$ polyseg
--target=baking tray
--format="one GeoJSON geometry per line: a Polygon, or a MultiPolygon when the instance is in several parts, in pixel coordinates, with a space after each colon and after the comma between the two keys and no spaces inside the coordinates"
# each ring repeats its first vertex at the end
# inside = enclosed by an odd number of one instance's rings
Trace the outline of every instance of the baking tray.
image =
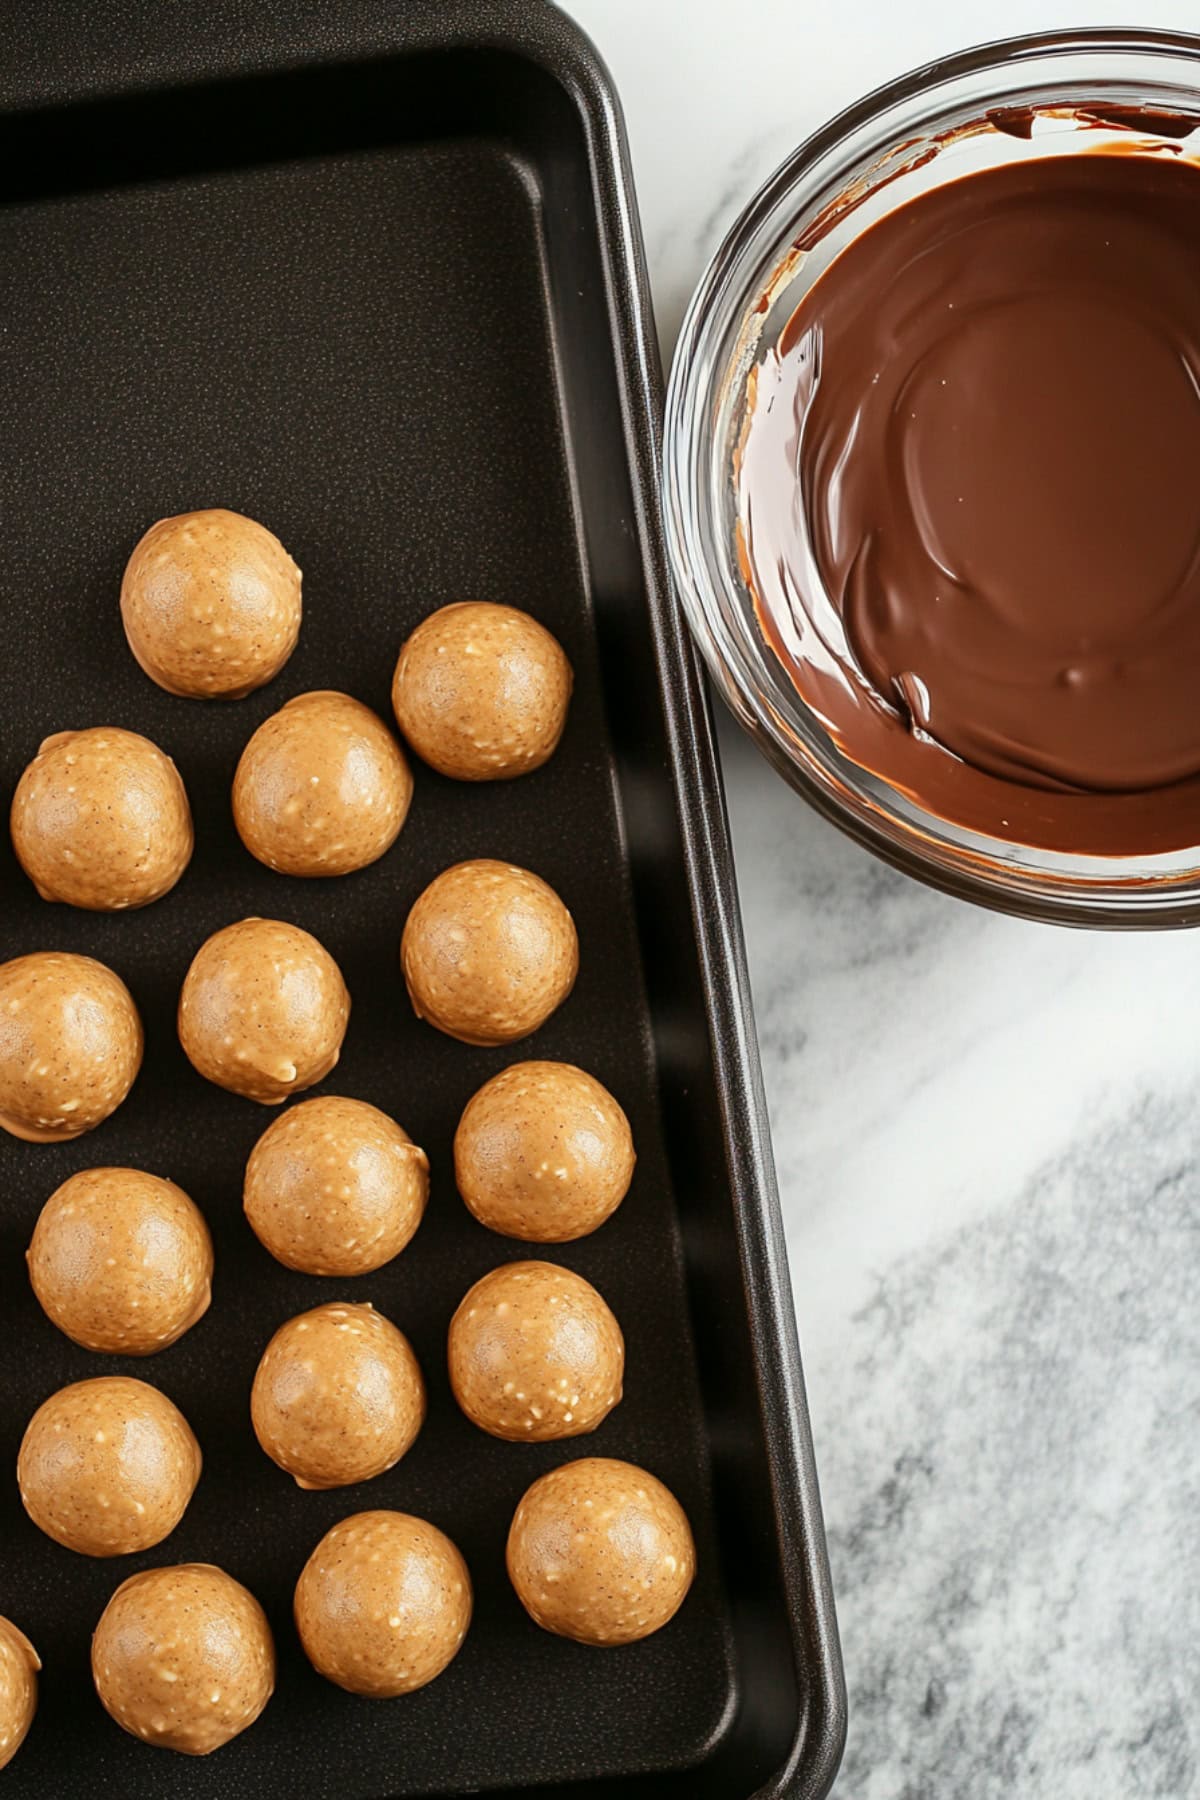
{"type": "Polygon", "coordinates": [[[39,1720],[4,1780],[6,1796],[369,1797],[527,1792],[550,1796],[823,1796],[833,1779],[845,1724],[843,1688],[722,801],[703,686],[665,586],[657,501],[659,377],[620,113],[595,51],[561,15],[543,4],[321,5],[95,6],[10,4],[0,25],[0,607],[0,789],[7,796],[42,735],[69,725],[119,722],[147,733],[178,759],[197,815],[197,857],[176,893],[139,915],[95,916],[44,905],[0,846],[3,955],[50,947],[93,952],[125,976],[145,1014],[148,1060],[129,1102],[98,1132],[66,1147],[0,1146],[0,1609],[30,1630],[45,1663],[39,1720]],[[596,1237],[550,1251],[605,1292],[628,1336],[627,1399],[593,1438],[535,1448],[497,1443],[458,1415],[444,1374],[445,1325],[469,1283],[524,1250],[477,1227],[454,1192],[450,1141],[462,1105],[489,1073],[527,1053],[581,1062],[628,1108],[641,1158],[628,1202],[596,1237]],[[248,734],[292,693],[340,686],[387,714],[390,671],[402,636],[434,606],[469,595],[528,606],[559,635],[578,674],[564,745],[545,771],[508,785],[454,785],[419,767],[413,812],[395,851],[360,876],[311,884],[271,875],[243,852],[230,823],[229,780],[248,734]],[[324,1090],[362,1096],[396,1115],[433,1159],[432,1203],[413,1245],[389,1268],[349,1284],[294,1275],[273,1263],[243,1224],[239,1180],[249,1149],[274,1113],[207,1086],[182,1058],[172,1016],[189,957],[211,929],[256,911],[312,929],[342,963],[355,1002],[343,1059],[324,1090]],[[183,1341],[146,1364],[89,1356],[55,1333],[31,1299],[21,1256],[42,1201],[67,1174],[97,1162],[141,1165],[179,1180],[208,1214],[218,1254],[213,1308],[183,1341]],[[641,1646],[596,1653],[538,1632],[507,1587],[502,1548],[514,1504],[536,1474],[584,1452],[643,1462],[677,1491],[697,1530],[699,1576],[678,1620],[641,1646]],[[124,557],[159,514],[226,504],[268,521],[304,568],[306,617],[299,649],[278,681],[241,704],[179,702],[145,681],[123,645],[116,605],[124,557]],[[105,1718],[89,1686],[89,1634],[116,1582],[142,1566],[191,1558],[219,1561],[263,1599],[278,1638],[279,1689],[259,1723],[210,1760],[147,1751],[105,1718]],[[413,1509],[448,1529],[471,1563],[478,1610],[462,1655],[426,1690],[391,1704],[352,1700],[309,1670],[290,1626],[291,1588],[308,1551],[332,1521],[365,1505],[413,1509]],[[203,1481],[181,1526],[163,1547],[116,1563],[74,1558],[24,1518],[11,1469],[34,1405],[62,1383],[120,1367],[154,1380],[184,1408],[206,1452],[203,1481]],[[409,904],[437,870],[474,855],[509,857],[550,879],[576,915],[583,961],[575,995],[529,1044],[470,1050],[417,1023],[403,996],[396,947],[409,904]],[[409,1332],[430,1382],[430,1418],[412,1453],[380,1481],[330,1493],[302,1493],[256,1449],[246,1406],[255,1361],[275,1325],[305,1306],[344,1295],[371,1300],[409,1332]]]}

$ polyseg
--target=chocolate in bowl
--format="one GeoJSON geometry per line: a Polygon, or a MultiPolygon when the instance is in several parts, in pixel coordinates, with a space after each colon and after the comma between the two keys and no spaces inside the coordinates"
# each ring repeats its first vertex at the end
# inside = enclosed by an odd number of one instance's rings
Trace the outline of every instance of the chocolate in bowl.
{"type": "Polygon", "coordinates": [[[668,397],[665,502],[675,584],[719,686],[769,757],[821,810],[894,863],[948,890],[1031,916],[1088,924],[1181,924],[1200,918],[1200,732],[1190,700],[1200,674],[1200,482],[1200,40],[1123,32],[1014,40],[940,63],[873,96],[810,140],[749,205],[712,264],[686,320],[668,397]]]}

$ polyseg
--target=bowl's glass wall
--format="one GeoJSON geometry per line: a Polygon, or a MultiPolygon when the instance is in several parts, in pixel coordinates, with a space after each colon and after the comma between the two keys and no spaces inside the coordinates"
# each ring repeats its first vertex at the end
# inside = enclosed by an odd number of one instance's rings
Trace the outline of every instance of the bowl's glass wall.
{"type": "MultiPolygon", "coordinates": [[[[714,258],[685,320],[668,395],[665,458],[666,526],[676,585],[708,665],[728,703],[775,765],[835,821],[890,860],[940,886],[1009,910],[1071,923],[1152,925],[1200,922],[1200,847],[1143,859],[1066,856],[971,833],[937,817],[843,755],[804,703],[762,636],[736,556],[734,454],[744,420],[747,376],[808,289],[848,241],[885,213],[929,186],[1003,160],[1063,153],[1081,127],[1074,109],[1121,106],[1197,115],[1197,135],[1181,147],[1200,156],[1200,38],[1116,32],[1059,34],[987,46],[917,72],[861,102],[803,145],[751,202],[714,258]],[[993,129],[962,132],[1001,108],[1061,109],[1058,117],[1042,117],[1030,139],[993,129]],[[824,227],[804,249],[793,246],[818,217],[824,227]]],[[[1088,144],[1103,140],[1092,125],[1088,144]]]]}

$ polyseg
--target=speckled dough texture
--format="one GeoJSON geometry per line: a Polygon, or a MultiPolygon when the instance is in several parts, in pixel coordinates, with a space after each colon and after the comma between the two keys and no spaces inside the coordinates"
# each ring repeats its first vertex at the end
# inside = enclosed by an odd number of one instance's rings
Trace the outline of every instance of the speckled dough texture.
{"type": "Polygon", "coordinates": [[[629,1123],[624,1111],[605,1087],[586,1072],[568,1063],[528,1061],[510,1065],[483,1085],[465,1107],[454,1141],[455,1175],[460,1194],[475,1217],[491,1230],[524,1241],[548,1243],[569,1242],[593,1232],[613,1214],[629,1190],[636,1159],[629,1123]]]}
{"type": "Polygon", "coordinates": [[[205,1220],[187,1194],[172,1181],[135,1169],[99,1166],[74,1174],[49,1197],[39,1216],[27,1254],[31,1283],[44,1312],[60,1330],[89,1351],[146,1356],[169,1346],[200,1319],[210,1305],[214,1250],[205,1220]]]}
{"type": "Polygon", "coordinates": [[[0,1770],[7,1766],[22,1745],[35,1715],[38,1693],[36,1676],[42,1665],[35,1649],[23,1632],[6,1618],[0,1616],[0,1770]]]}
{"type": "Polygon", "coordinates": [[[320,690],[295,697],[262,724],[247,743],[237,767],[233,788],[233,818],[244,845],[257,859],[275,871],[301,877],[331,877],[364,868],[382,856],[396,840],[412,802],[413,783],[408,764],[388,729],[372,710],[344,693],[320,690]]]}
{"type": "Polygon", "coordinates": [[[59,952],[38,952],[0,964],[0,1128],[31,1143],[72,1140],[99,1125],[123,1102],[141,1066],[144,1030],[129,990],[111,968],[89,957],[59,952]]]}
{"type": "Polygon", "coordinates": [[[131,1377],[103,1376],[64,1387],[43,1403],[31,1419],[19,1450],[17,1475],[22,1502],[35,1524],[64,1547],[95,1557],[116,1556],[146,1549],[164,1540],[180,1521],[198,1482],[202,1460],[199,1446],[182,1414],[160,1390],[131,1377]]]}
{"type": "Polygon", "coordinates": [[[416,628],[401,650],[393,678],[392,699],[397,721],[411,747],[424,761],[444,775],[466,781],[510,779],[541,767],[555,751],[564,729],[573,683],[572,668],[556,638],[527,613],[509,606],[485,602],[459,602],[440,609],[416,628]]]}
{"type": "Polygon", "coordinates": [[[611,1459],[588,1458],[561,1465],[533,1483],[517,1507],[508,1538],[507,1568],[517,1595],[535,1622],[550,1632],[598,1647],[623,1645],[650,1635],[671,1620],[685,1598],[695,1572],[695,1550],[689,1522],[675,1497],[657,1478],[635,1465],[611,1459]]]}
{"type": "Polygon", "coordinates": [[[279,1328],[266,1348],[254,1379],[251,1398],[252,1424],[262,1449],[304,1489],[328,1489],[371,1479],[392,1467],[409,1450],[425,1419],[425,1386],[417,1360],[404,1334],[368,1303],[327,1303],[295,1317],[279,1328]]]}
{"type": "Polygon", "coordinates": [[[295,925],[275,920],[248,918],[213,933],[199,949],[185,977],[177,1013],[181,1045],[198,1072],[217,1085],[264,1104],[274,1105],[322,1080],[337,1063],[350,1013],[350,998],[337,964],[316,938],[295,925]]]}
{"type": "Polygon", "coordinates": [[[93,1635],[91,1662],[96,1689],[103,1706],[120,1727],[148,1744],[192,1755],[208,1755],[256,1721],[275,1689],[275,1648],[267,1617],[252,1593],[213,1564],[191,1563],[150,1569],[131,1577],[112,1594],[93,1635]]]}
{"type": "Polygon", "coordinates": [[[329,1680],[351,1692],[375,1699],[404,1695],[428,1684],[447,1667],[463,1643],[471,1619],[473,1599],[469,1570],[455,1544],[431,1523],[404,1513],[380,1510],[358,1513],[336,1524],[320,1541],[302,1571],[295,1593],[295,1620],[303,1647],[314,1667],[329,1680]]]}
{"type": "Polygon", "coordinates": [[[60,732],[45,739],[18,782],[11,809],[11,833],[17,857],[42,898],[90,910],[109,911],[140,907],[161,898],[180,880],[193,851],[193,827],[186,790],[173,761],[146,737],[114,726],[60,732]]]}
{"type": "Polygon", "coordinates": [[[132,552],[121,584],[120,609],[127,639],[138,664],[162,688],[181,697],[238,699],[272,679],[288,660],[297,642],[301,619],[301,572],[275,536],[264,526],[230,510],[211,509],[164,518],[149,528],[132,552]]]}
{"type": "Polygon", "coordinates": [[[625,1343],[617,1321],[599,1292],[583,1278],[550,1262],[522,1261],[489,1272],[471,1288],[452,1317],[448,1340],[449,1375],[455,1397],[466,1416],[491,1435],[513,1441],[541,1442],[593,1432],[621,1400],[625,1343]]]}
{"type": "Polygon", "coordinates": [[[408,993],[416,1014],[448,1035],[473,1045],[490,1046],[518,1040],[537,1030],[570,993],[578,970],[578,943],[573,919],[556,892],[537,876],[515,865],[485,859],[454,864],[434,879],[415,902],[402,933],[401,962],[408,993]]]}
{"type": "Polygon", "coordinates": [[[363,1101],[323,1094],[291,1108],[267,1128],[251,1154],[245,1173],[244,1206],[248,1221],[265,1248],[285,1266],[310,1274],[350,1276],[370,1272],[390,1261],[407,1246],[423,1217],[429,1190],[429,1158],[388,1115],[363,1101]]]}

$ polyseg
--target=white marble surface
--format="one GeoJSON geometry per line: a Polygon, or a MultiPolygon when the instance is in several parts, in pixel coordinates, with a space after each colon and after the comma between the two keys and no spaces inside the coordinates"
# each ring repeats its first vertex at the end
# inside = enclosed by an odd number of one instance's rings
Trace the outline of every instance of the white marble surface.
{"type": "MultiPolygon", "coordinates": [[[[1200,1252],[1200,937],[1075,934],[1002,919],[926,891],[843,840],[787,791],[731,726],[723,731],[724,758],[757,1011],[851,1693],[851,1733],[837,1800],[1184,1800],[1200,1793],[1200,1316],[1193,1295],[1200,1252]]],[[[1125,21],[1197,29],[1196,0],[1069,4],[1062,0],[840,0],[573,0],[613,71],[625,102],[665,352],[708,252],[753,188],[809,129],[867,88],[938,53],[1010,31],[1125,21]]]]}

